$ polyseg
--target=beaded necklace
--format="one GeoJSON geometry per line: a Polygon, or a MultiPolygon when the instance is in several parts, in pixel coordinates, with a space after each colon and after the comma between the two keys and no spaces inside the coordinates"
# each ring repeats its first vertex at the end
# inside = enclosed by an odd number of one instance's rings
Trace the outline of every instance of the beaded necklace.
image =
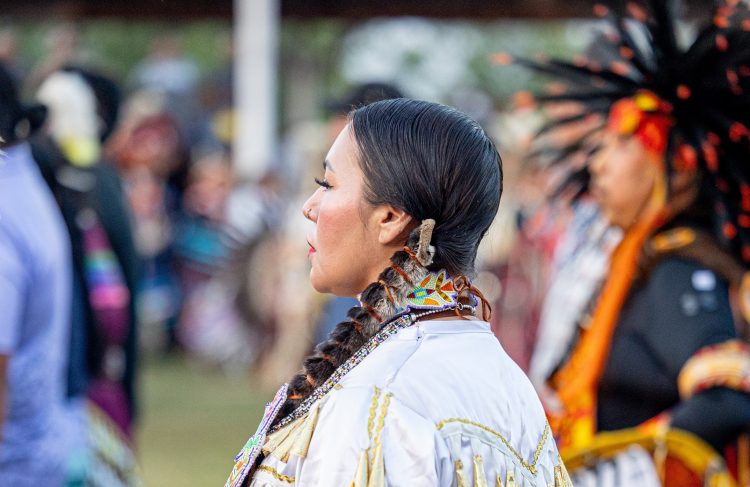
{"type": "Polygon", "coordinates": [[[469,311],[474,314],[475,306],[467,305],[456,301],[453,305],[424,310],[418,313],[412,312],[408,309],[400,315],[396,316],[377,333],[372,337],[351,357],[343,364],[322,384],[290,414],[282,419],[278,424],[271,428],[270,426],[287,397],[288,384],[283,384],[277,392],[273,400],[266,405],[264,416],[254,435],[250,437],[244,446],[234,458],[235,465],[224,487],[237,487],[241,485],[255,464],[256,460],[261,453],[266,437],[283,427],[308,414],[313,405],[331,391],[343,378],[347,374],[383,343],[401,330],[411,326],[424,317],[454,309],[460,311],[469,311]]]}
{"type": "Polygon", "coordinates": [[[307,414],[312,406],[329,392],[347,374],[377,348],[389,338],[403,329],[411,326],[423,317],[434,314],[456,309],[460,311],[469,310],[473,313],[475,306],[457,302],[448,306],[442,306],[417,313],[406,311],[402,315],[395,317],[377,333],[373,336],[356,352],[345,362],[335,370],[333,374],[309,396],[291,413],[283,419],[268,432],[271,433],[307,414]]]}

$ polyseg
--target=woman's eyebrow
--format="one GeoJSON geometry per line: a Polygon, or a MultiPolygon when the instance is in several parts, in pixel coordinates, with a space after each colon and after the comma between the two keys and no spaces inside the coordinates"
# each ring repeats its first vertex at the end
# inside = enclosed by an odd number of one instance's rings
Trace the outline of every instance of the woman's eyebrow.
{"type": "Polygon", "coordinates": [[[335,172],[330,161],[326,159],[325,161],[324,159],[323,165],[324,171],[327,169],[331,171],[331,172],[335,172]]]}

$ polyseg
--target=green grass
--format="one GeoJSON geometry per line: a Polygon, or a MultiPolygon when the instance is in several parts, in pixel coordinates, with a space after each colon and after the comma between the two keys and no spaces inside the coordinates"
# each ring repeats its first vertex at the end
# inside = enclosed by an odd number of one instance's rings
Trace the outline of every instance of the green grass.
{"type": "Polygon", "coordinates": [[[229,376],[217,370],[202,368],[178,358],[148,360],[142,369],[141,380],[140,420],[137,435],[137,451],[146,486],[154,487],[222,486],[233,465],[233,457],[255,430],[262,416],[264,404],[274,394],[257,390],[247,376],[229,376]]]}

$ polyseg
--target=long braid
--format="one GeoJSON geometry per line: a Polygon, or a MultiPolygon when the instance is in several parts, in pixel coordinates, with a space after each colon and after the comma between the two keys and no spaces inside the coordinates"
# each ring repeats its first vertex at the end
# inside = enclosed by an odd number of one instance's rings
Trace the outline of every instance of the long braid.
{"type": "Polygon", "coordinates": [[[407,294],[413,289],[415,284],[425,277],[434,255],[434,248],[430,244],[434,220],[424,220],[421,225],[412,231],[403,250],[396,252],[390,259],[391,265],[380,274],[377,281],[370,284],[360,295],[360,306],[354,306],[346,313],[349,320],[339,323],[330,334],[328,339],[316,346],[314,354],[306,358],[303,363],[303,371],[293,377],[289,384],[288,396],[274,422],[276,424],[291,413],[309,396],[332,375],[334,371],[358,350],[402,309],[407,294]]]}

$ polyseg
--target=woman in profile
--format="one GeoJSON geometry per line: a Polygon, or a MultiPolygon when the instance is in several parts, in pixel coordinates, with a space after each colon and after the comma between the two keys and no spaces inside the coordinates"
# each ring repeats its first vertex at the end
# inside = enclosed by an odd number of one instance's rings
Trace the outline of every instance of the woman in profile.
{"type": "Polygon", "coordinates": [[[524,374],[508,357],[488,327],[489,307],[471,281],[477,247],[497,212],[502,188],[501,160],[493,144],[477,123],[450,107],[402,98],[374,103],[355,110],[328,153],[319,189],[305,203],[302,214],[315,225],[308,235],[311,283],[316,290],[342,296],[358,296],[359,303],[304,363],[304,371],[282,387],[268,407],[259,428],[236,457],[236,464],[226,485],[387,486],[488,486],[570,486],[537,396],[524,374]]]}

